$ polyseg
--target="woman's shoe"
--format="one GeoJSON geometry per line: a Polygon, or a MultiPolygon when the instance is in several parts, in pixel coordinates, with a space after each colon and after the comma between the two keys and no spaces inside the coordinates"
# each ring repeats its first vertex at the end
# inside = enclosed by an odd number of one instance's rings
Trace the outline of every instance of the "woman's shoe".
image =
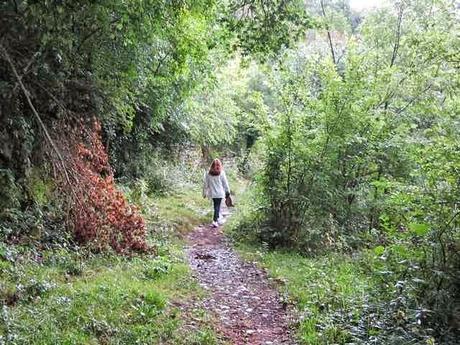
{"type": "Polygon", "coordinates": [[[213,221],[211,225],[213,228],[216,228],[220,225],[215,221],[213,221]]]}

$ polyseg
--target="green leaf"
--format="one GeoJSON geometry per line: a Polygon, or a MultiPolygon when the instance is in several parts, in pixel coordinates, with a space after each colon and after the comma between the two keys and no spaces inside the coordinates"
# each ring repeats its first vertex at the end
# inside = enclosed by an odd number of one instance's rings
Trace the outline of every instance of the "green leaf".
{"type": "Polygon", "coordinates": [[[428,224],[422,223],[410,223],[409,226],[410,231],[417,235],[418,236],[423,236],[428,233],[428,232],[430,229],[428,224]]]}
{"type": "Polygon", "coordinates": [[[382,255],[384,253],[385,249],[385,247],[380,245],[381,246],[378,246],[373,249],[375,254],[378,256],[382,255]]]}

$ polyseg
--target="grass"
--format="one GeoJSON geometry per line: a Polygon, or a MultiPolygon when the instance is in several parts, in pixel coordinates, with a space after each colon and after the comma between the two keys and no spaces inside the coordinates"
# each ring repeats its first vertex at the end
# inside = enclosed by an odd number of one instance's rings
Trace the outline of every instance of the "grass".
{"type": "Polygon", "coordinates": [[[297,326],[297,338],[303,344],[315,345],[324,344],[345,344],[353,341],[353,327],[357,327],[363,307],[367,302],[367,297],[372,289],[374,281],[361,270],[359,261],[340,254],[332,254],[327,256],[312,258],[307,258],[293,252],[272,251],[268,252],[260,248],[239,244],[238,250],[242,256],[249,260],[255,261],[267,269],[269,273],[277,282],[282,296],[295,307],[299,317],[299,322],[297,326]]]}
{"type": "Polygon", "coordinates": [[[191,275],[182,250],[184,244],[180,236],[205,220],[210,208],[199,192],[189,190],[182,193],[154,199],[137,193],[149,226],[149,241],[157,247],[157,255],[139,255],[131,257],[119,256],[113,253],[94,254],[81,250],[71,250],[64,247],[52,250],[40,250],[33,247],[7,246],[0,247],[0,299],[3,305],[0,316],[0,343],[17,344],[216,344],[217,340],[209,318],[204,311],[197,312],[198,326],[195,330],[184,330],[184,316],[176,305],[191,299],[204,297],[204,293],[191,275]]]}
{"type": "Polygon", "coordinates": [[[186,190],[175,194],[174,197],[168,196],[159,198],[154,201],[153,213],[155,220],[174,229],[175,231],[184,232],[188,232],[201,223],[206,222],[212,217],[211,212],[212,208],[209,200],[201,197],[201,190],[186,190]]]}

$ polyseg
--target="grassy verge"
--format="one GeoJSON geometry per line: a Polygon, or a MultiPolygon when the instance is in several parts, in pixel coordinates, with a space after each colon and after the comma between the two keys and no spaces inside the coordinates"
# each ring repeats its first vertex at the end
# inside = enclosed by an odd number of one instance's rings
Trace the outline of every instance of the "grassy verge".
{"type": "Polygon", "coordinates": [[[279,287],[282,294],[295,308],[299,316],[297,336],[301,343],[310,345],[323,344],[344,344],[354,341],[353,333],[357,332],[360,326],[362,314],[367,302],[367,298],[375,283],[362,271],[359,261],[343,255],[333,254],[327,256],[312,258],[307,258],[294,253],[275,251],[266,251],[260,248],[240,244],[237,249],[243,257],[249,260],[256,261],[268,270],[269,274],[279,282],[279,287]]]}
{"type": "Polygon", "coordinates": [[[68,249],[64,247],[44,250],[29,246],[12,246],[0,245],[0,300],[3,306],[0,317],[0,343],[21,344],[215,344],[217,341],[205,312],[197,312],[200,326],[194,330],[183,330],[183,316],[176,303],[203,296],[203,292],[191,276],[182,251],[183,242],[177,234],[187,232],[206,218],[209,206],[197,191],[187,191],[180,194],[153,199],[135,190],[130,190],[126,193],[132,201],[137,199],[149,224],[149,241],[158,248],[157,255],[140,255],[132,257],[124,257],[111,253],[93,254],[83,250],[68,249]]]}

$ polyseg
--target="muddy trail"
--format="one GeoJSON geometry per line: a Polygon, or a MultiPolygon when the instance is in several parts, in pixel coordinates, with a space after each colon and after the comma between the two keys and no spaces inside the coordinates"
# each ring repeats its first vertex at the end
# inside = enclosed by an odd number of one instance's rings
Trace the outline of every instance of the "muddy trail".
{"type": "Polygon", "coordinates": [[[288,317],[285,306],[280,300],[278,293],[270,283],[266,273],[255,265],[244,261],[234,251],[220,229],[207,226],[199,226],[187,238],[188,244],[187,253],[189,262],[202,287],[208,291],[208,297],[199,304],[212,315],[216,323],[217,333],[227,342],[231,344],[294,344],[288,324],[288,317]]]}

